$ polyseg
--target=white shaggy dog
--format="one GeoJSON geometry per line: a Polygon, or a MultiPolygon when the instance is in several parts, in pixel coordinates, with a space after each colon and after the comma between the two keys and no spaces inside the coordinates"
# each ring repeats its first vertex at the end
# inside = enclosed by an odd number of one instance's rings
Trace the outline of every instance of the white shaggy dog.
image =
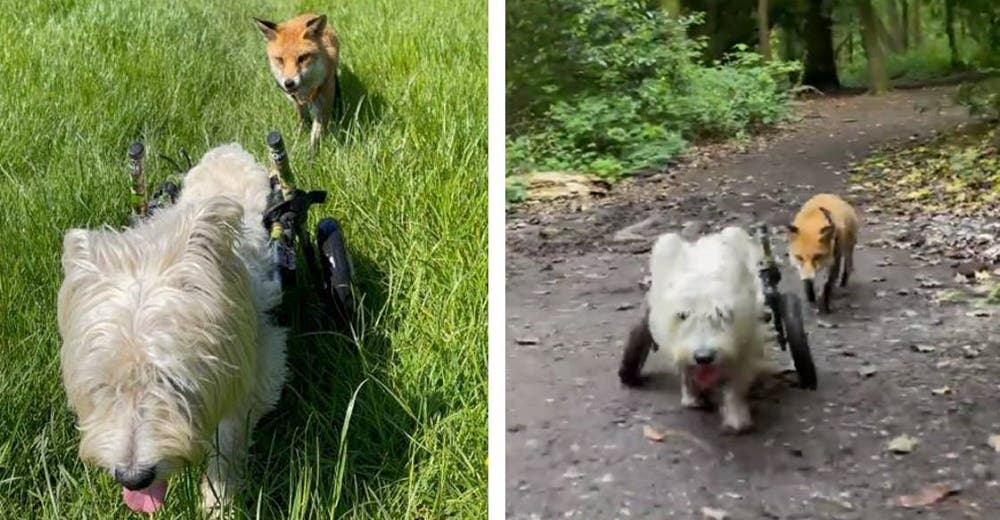
{"type": "Polygon", "coordinates": [[[748,400],[748,390],[762,367],[765,337],[762,317],[765,313],[762,284],[758,276],[758,262],[762,259],[759,247],[745,231],[737,227],[729,227],[718,233],[702,237],[692,244],[673,233],[662,235],[654,246],[650,263],[652,282],[648,293],[649,331],[652,339],[679,374],[681,380],[682,406],[701,407],[706,393],[721,389],[721,411],[723,427],[738,433],[749,429],[752,424],[748,400]]]}
{"type": "Polygon", "coordinates": [[[209,455],[202,491],[206,509],[229,502],[240,483],[249,433],[260,417],[275,406],[286,378],[285,330],[274,325],[267,312],[280,301],[280,285],[268,280],[267,237],[262,223],[269,183],[266,170],[238,145],[226,145],[210,151],[186,176],[180,200],[134,228],[122,231],[73,229],[65,233],[62,263],[66,276],[58,296],[58,321],[63,343],[61,354],[62,380],[81,433],[79,455],[85,462],[104,468],[123,486],[124,502],[135,511],[153,512],[164,502],[169,476],[209,455]]]}

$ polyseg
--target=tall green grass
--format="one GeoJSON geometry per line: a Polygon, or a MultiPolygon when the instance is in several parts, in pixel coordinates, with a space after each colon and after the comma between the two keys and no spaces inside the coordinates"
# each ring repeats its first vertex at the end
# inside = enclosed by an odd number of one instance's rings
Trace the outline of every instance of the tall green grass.
{"type": "MultiPolygon", "coordinates": [[[[275,412],[265,417],[254,436],[247,489],[238,516],[270,518],[486,518],[487,347],[486,2],[474,0],[223,1],[31,0],[0,3],[0,259],[0,474],[0,518],[121,518],[127,516],[118,485],[101,470],[84,467],[76,457],[77,434],[60,384],[54,300],[61,280],[59,259],[62,233],[69,228],[124,224],[128,211],[124,153],[129,142],[140,137],[148,144],[151,181],[158,181],[169,169],[156,155],[188,150],[196,159],[210,147],[236,140],[263,161],[267,130],[282,130],[301,186],[329,191],[329,201],[312,216],[331,215],[342,221],[356,266],[361,309],[355,324],[360,349],[353,353],[339,337],[305,328],[295,330],[289,346],[292,377],[275,412]],[[251,15],[279,20],[304,11],[325,12],[340,35],[343,48],[343,86],[349,114],[337,135],[327,136],[317,157],[309,159],[307,134],[298,132],[294,109],[273,84],[251,15]]],[[[174,479],[161,518],[186,518],[198,515],[198,471],[189,471],[174,479]]]]}

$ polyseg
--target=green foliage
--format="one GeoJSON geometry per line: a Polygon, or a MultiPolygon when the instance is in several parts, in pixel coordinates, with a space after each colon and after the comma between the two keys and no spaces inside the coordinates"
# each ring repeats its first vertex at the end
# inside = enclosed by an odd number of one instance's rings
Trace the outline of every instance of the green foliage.
{"type": "MultiPolygon", "coordinates": [[[[673,18],[660,10],[650,10],[645,3],[607,0],[572,1],[574,9],[564,8],[560,12],[571,13],[569,21],[562,24],[561,67],[573,71],[572,78],[547,78],[554,82],[538,88],[547,103],[536,118],[514,125],[507,143],[509,172],[531,169],[571,169],[611,177],[661,164],[682,152],[690,140],[739,137],[759,126],[773,124],[786,116],[786,76],[798,65],[782,62],[767,62],[740,44],[722,60],[707,66],[699,62],[706,42],[688,37],[689,28],[701,22],[701,14],[673,18]]],[[[534,83],[539,79],[515,67],[509,72],[508,95],[521,83],[534,83]]]]}
{"type": "MultiPolygon", "coordinates": [[[[140,0],[28,0],[0,3],[0,220],[7,232],[0,248],[0,354],[0,519],[139,519],[122,504],[122,488],[103,470],[83,465],[77,454],[79,436],[61,384],[55,302],[61,278],[60,252],[63,233],[73,227],[123,226],[129,211],[125,150],[132,139],[143,138],[147,146],[151,185],[170,169],[156,155],[188,150],[196,161],[209,148],[234,140],[266,162],[265,134],[273,128],[282,131],[300,187],[328,191],[328,200],[311,212],[310,230],[320,216],[334,216],[342,223],[354,263],[357,288],[356,351],[337,334],[293,326],[287,351],[291,376],[276,410],[264,417],[254,433],[245,488],[232,518],[297,519],[485,519],[487,498],[487,3],[476,0],[349,0],[344,2],[189,0],[151,2],[140,0]],[[307,132],[299,131],[294,108],[274,84],[252,16],[280,19],[311,9],[326,14],[341,36],[343,93],[348,116],[310,157],[307,132]]],[[[164,507],[153,519],[200,519],[200,473],[186,470],[172,478],[164,507]]]]}
{"type": "Polygon", "coordinates": [[[972,115],[988,120],[995,121],[1000,120],[1000,80],[992,79],[980,82],[967,83],[960,86],[955,96],[956,102],[967,107],[972,115]]]}

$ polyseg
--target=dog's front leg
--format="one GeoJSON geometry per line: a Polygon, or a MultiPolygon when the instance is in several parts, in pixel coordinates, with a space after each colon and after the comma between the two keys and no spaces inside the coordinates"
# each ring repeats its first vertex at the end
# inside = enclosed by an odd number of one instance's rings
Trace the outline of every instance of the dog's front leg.
{"type": "Polygon", "coordinates": [[[741,433],[749,430],[752,426],[752,421],[748,399],[749,389],[750,384],[740,379],[736,379],[728,384],[723,388],[722,395],[723,400],[721,408],[724,429],[736,433],[741,433]]]}
{"type": "Polygon", "coordinates": [[[682,370],[680,373],[681,385],[681,406],[689,408],[703,408],[705,403],[698,389],[694,385],[691,377],[688,375],[687,370],[682,370]]]}
{"type": "Polygon", "coordinates": [[[247,424],[245,420],[228,418],[220,422],[216,436],[217,449],[209,457],[205,477],[202,483],[202,491],[205,510],[215,517],[219,517],[231,503],[241,483],[246,454],[247,424]]]}

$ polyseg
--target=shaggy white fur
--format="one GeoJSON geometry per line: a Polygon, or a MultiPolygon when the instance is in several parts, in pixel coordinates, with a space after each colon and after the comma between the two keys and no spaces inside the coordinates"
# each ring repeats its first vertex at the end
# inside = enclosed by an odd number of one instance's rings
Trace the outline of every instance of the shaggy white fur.
{"type": "Polygon", "coordinates": [[[73,229],[65,234],[62,260],[65,276],[58,298],[58,321],[63,343],[61,354],[63,383],[81,433],[79,455],[84,461],[107,469],[122,485],[127,506],[150,513],[162,504],[170,475],[208,455],[209,460],[202,488],[206,509],[229,500],[240,484],[249,433],[260,417],[275,406],[286,378],[285,351],[286,331],[274,325],[267,312],[281,300],[281,286],[268,280],[267,237],[262,222],[269,185],[266,170],[237,144],[213,148],[186,176],[180,200],[135,228],[122,231],[73,229]]]}
{"type": "Polygon", "coordinates": [[[737,227],[729,227],[718,233],[702,237],[692,244],[674,233],[661,235],[653,248],[650,265],[652,281],[648,296],[650,335],[681,377],[682,405],[690,407],[701,407],[703,394],[720,388],[722,395],[721,411],[724,428],[742,432],[752,426],[747,396],[751,385],[763,366],[765,333],[761,317],[765,312],[762,283],[758,276],[761,249],[745,231],[737,227]]]}

